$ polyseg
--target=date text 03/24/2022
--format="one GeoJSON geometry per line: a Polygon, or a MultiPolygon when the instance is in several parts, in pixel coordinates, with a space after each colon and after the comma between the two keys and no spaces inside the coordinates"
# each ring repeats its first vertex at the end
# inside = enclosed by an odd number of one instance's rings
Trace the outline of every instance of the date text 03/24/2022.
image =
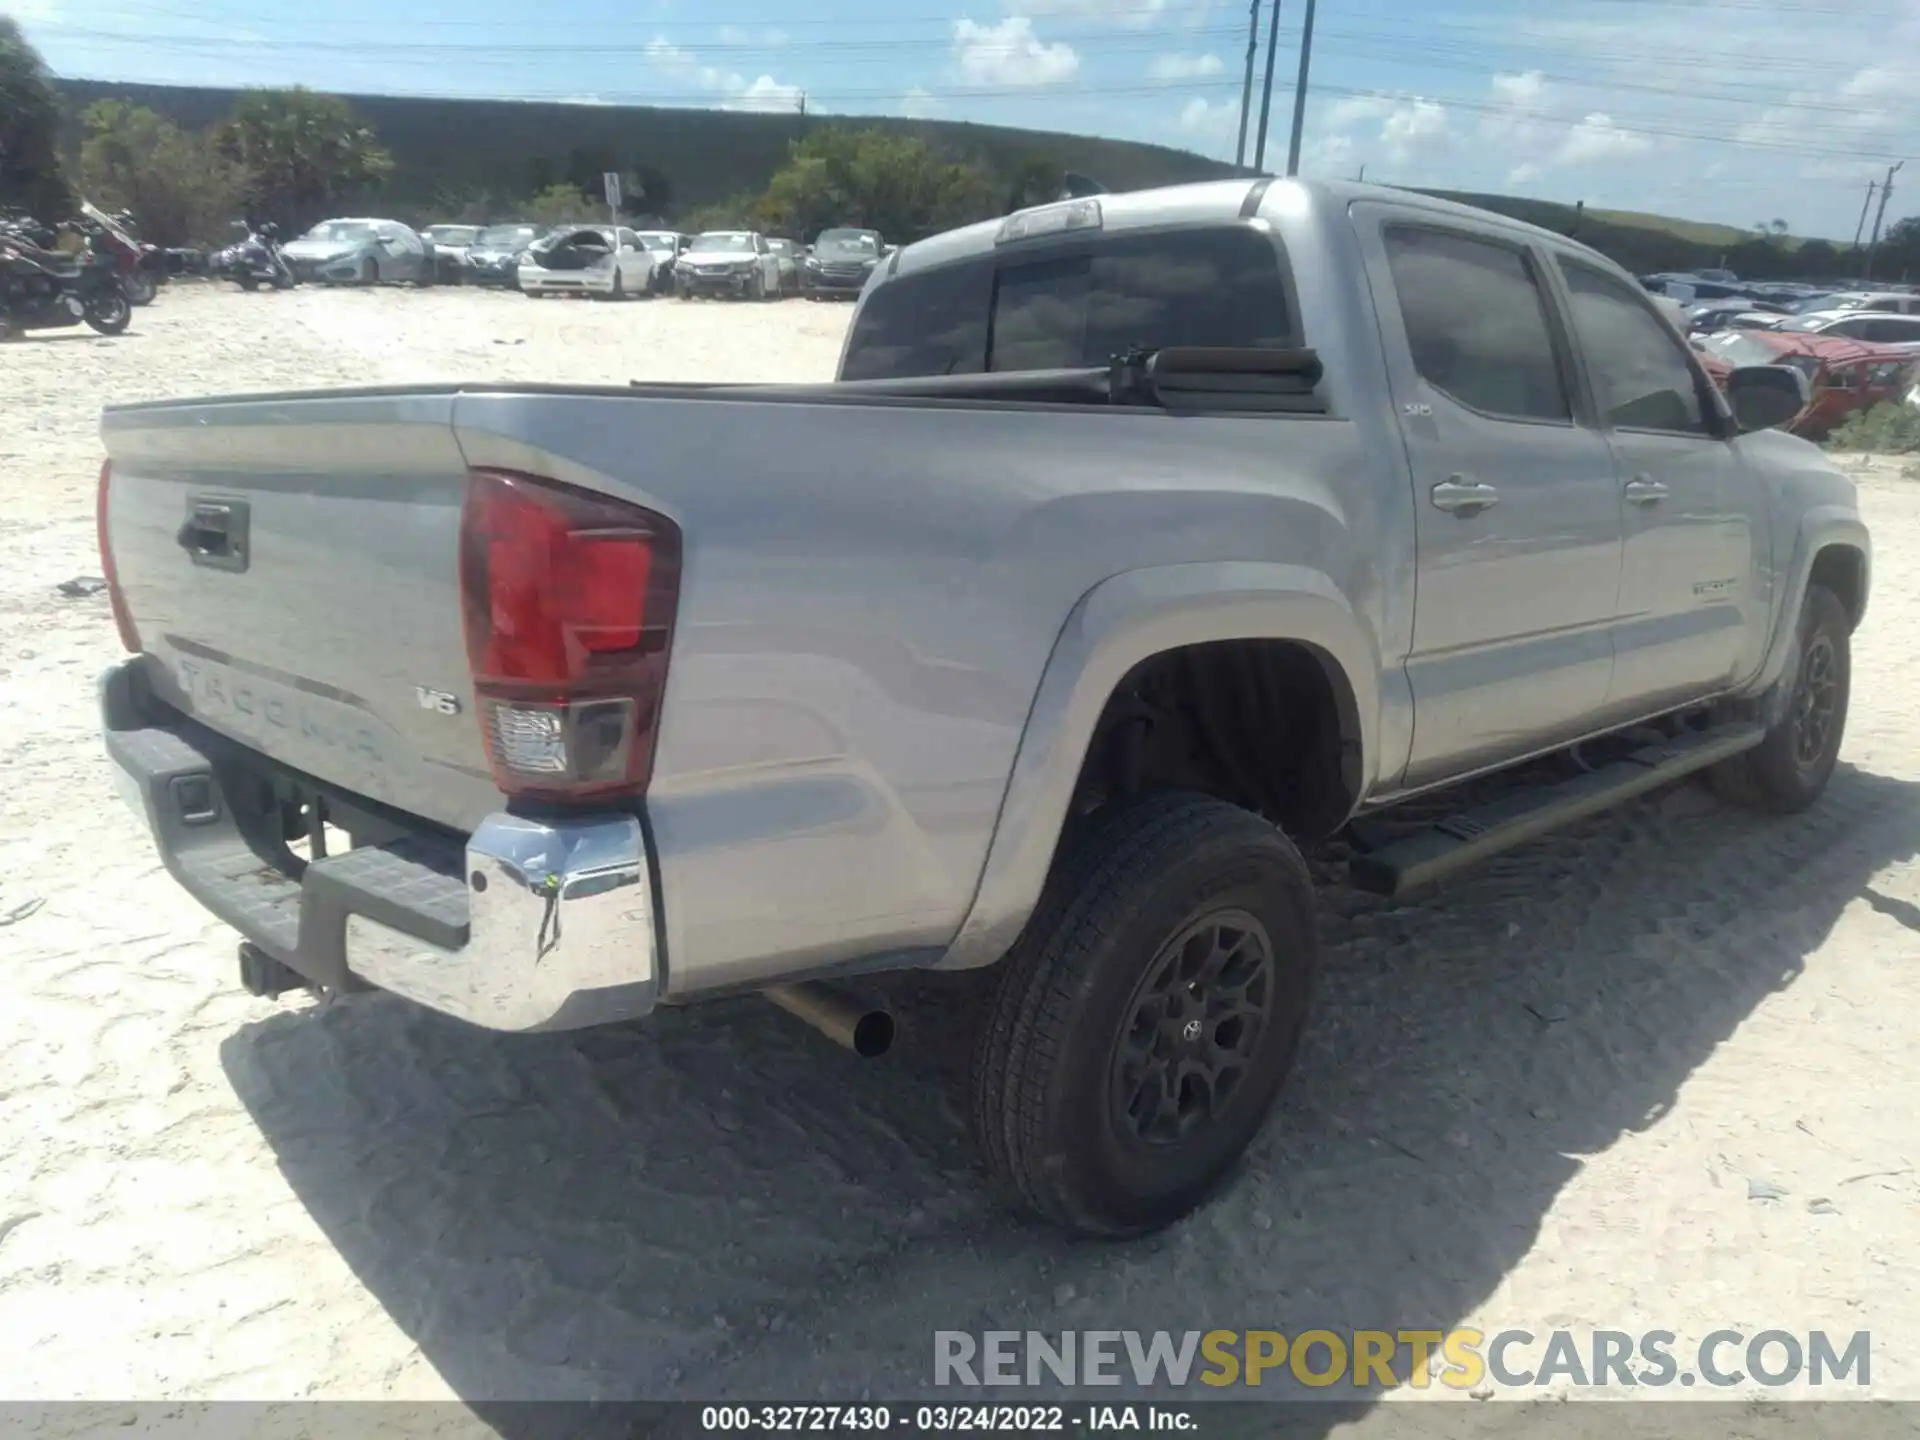
{"type": "Polygon", "coordinates": [[[701,1407],[700,1429],[710,1432],[753,1433],[794,1432],[1011,1433],[1142,1431],[1177,1433],[1194,1431],[1197,1427],[1190,1410],[1161,1404],[1070,1405],[944,1404],[894,1407],[883,1405],[713,1405],[701,1407]]]}

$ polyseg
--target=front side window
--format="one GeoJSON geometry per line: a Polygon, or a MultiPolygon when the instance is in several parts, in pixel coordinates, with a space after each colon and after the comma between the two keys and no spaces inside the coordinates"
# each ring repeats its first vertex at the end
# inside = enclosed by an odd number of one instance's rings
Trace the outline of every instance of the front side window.
{"type": "Polygon", "coordinates": [[[1698,376],[1679,341],[1614,278],[1590,266],[1561,257],[1559,263],[1571,293],[1574,330],[1588,364],[1603,420],[1611,426],[1704,435],[1712,434],[1698,376]]]}
{"type": "Polygon", "coordinates": [[[1414,364],[1422,380],[1461,404],[1494,418],[1571,422],[1570,404],[1549,329],[1545,304],[1526,254],[1506,244],[1441,230],[1394,227],[1385,232],[1386,250],[1414,364]]]}
{"type": "Polygon", "coordinates": [[[1116,235],[1039,255],[985,256],[891,279],[870,294],[855,322],[841,376],[846,380],[1099,366],[1134,348],[1185,346],[1284,348],[1300,344],[1278,252],[1270,237],[1245,225],[1116,235]]]}

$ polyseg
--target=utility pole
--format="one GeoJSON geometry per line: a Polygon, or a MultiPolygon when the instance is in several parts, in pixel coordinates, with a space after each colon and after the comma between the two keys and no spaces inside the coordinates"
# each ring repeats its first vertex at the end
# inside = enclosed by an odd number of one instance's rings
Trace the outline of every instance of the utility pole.
{"type": "Polygon", "coordinates": [[[1242,103],[1240,108],[1238,141],[1236,151],[1236,167],[1244,167],[1248,126],[1250,115],[1254,68],[1258,45],[1258,25],[1260,0],[1252,0],[1250,7],[1248,44],[1246,53],[1242,103]]]}
{"type": "Polygon", "coordinates": [[[1287,173],[1290,177],[1297,174],[1302,138],[1307,93],[1316,0],[1307,0],[1300,51],[1300,59],[1296,87],[1287,173]]]}
{"type": "Polygon", "coordinates": [[[1885,179],[1881,184],[1879,200],[1864,268],[1863,280],[1871,279],[1873,263],[1876,255],[1883,221],[1893,188],[1893,178],[1904,165],[1902,160],[1890,166],[1885,179]]]}
{"type": "Polygon", "coordinates": [[[1280,8],[1280,0],[1271,0],[1265,74],[1254,165],[1255,170],[1264,170],[1264,152],[1267,134],[1272,89],[1277,37],[1277,30],[1280,8]]]}
{"type": "Polygon", "coordinates": [[[1876,181],[1870,179],[1867,186],[1866,195],[1856,228],[1856,235],[1852,246],[1856,252],[1860,249],[1865,228],[1866,217],[1878,187],[1876,181]]]}

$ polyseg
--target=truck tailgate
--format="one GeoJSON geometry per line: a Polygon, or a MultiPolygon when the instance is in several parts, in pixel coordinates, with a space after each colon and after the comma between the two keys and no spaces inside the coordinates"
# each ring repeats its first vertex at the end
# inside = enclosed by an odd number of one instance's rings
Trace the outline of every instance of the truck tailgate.
{"type": "Polygon", "coordinates": [[[318,779],[455,828],[468,829],[500,804],[473,713],[459,593],[458,542],[467,467],[452,430],[453,392],[444,390],[200,402],[109,411],[102,426],[111,467],[106,523],[117,577],[145,653],[148,677],[158,697],[211,727],[318,779]]]}

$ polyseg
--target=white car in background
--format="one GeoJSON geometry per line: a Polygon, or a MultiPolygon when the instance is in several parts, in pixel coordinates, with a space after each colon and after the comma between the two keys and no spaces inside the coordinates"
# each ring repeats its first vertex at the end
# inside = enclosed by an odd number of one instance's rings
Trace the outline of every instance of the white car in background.
{"type": "Polygon", "coordinates": [[[1840,336],[1875,344],[1895,346],[1920,352],[1920,313],[1902,314],[1863,308],[1836,309],[1789,316],[1772,328],[1778,331],[1812,333],[1840,336]]]}
{"type": "Polygon", "coordinates": [[[657,257],[631,228],[585,224],[560,226],[530,246],[520,259],[518,270],[519,289],[530,297],[558,294],[589,295],[618,300],[650,294],[657,257]]]}

